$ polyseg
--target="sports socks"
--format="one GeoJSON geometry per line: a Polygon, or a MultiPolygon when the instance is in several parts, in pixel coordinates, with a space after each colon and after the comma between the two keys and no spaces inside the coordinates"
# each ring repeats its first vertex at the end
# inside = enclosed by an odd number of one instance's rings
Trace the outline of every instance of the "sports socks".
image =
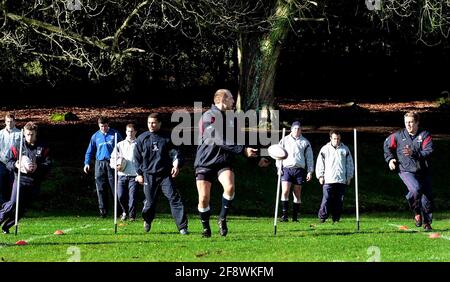
{"type": "Polygon", "coordinates": [[[220,213],[220,218],[226,218],[227,215],[229,210],[230,209],[234,198],[234,193],[231,197],[224,194],[223,193],[222,200],[222,205],[220,213]]]}
{"type": "Polygon", "coordinates": [[[209,206],[206,208],[198,208],[199,212],[199,214],[203,228],[204,229],[210,229],[210,225],[209,222],[211,214],[210,208],[209,206]]]}

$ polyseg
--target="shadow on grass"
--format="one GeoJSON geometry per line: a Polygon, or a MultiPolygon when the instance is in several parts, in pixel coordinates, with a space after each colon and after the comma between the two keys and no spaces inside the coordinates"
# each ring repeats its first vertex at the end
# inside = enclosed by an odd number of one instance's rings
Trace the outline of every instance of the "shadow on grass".
{"type": "Polygon", "coordinates": [[[257,235],[253,234],[249,235],[238,232],[234,233],[240,236],[238,238],[233,238],[233,241],[244,241],[253,238],[292,238],[293,236],[300,237],[311,237],[334,236],[343,236],[360,235],[391,234],[429,234],[437,232],[446,232],[450,231],[450,228],[444,229],[435,229],[434,228],[432,232],[428,232],[421,230],[369,230],[352,231],[341,229],[325,230],[309,229],[297,229],[285,231],[279,231],[275,237],[272,232],[271,234],[267,233],[257,235]]]}
{"type": "Polygon", "coordinates": [[[20,246],[15,244],[16,243],[4,243],[0,244],[0,247],[5,247],[3,248],[12,247],[26,247],[31,245],[35,247],[36,246],[79,246],[88,245],[86,246],[95,245],[105,245],[128,244],[151,243],[164,243],[167,241],[161,240],[129,240],[127,241],[108,241],[86,242],[77,242],[73,241],[65,242],[31,242],[24,246],[20,246]]]}

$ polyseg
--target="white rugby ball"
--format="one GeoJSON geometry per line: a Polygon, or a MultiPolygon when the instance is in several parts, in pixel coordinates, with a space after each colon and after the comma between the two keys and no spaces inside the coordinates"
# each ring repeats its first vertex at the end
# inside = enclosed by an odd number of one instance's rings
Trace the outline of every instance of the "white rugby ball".
{"type": "Polygon", "coordinates": [[[271,145],[268,149],[268,152],[269,156],[276,160],[283,160],[287,158],[288,154],[286,150],[279,144],[273,144],[275,145],[271,145]]]}
{"type": "Polygon", "coordinates": [[[31,172],[31,168],[30,167],[33,163],[33,161],[25,155],[23,155],[21,161],[21,171],[22,173],[26,173],[31,172]]]}
{"type": "Polygon", "coordinates": [[[118,171],[122,172],[126,170],[125,169],[127,165],[127,160],[125,158],[121,157],[120,156],[117,160],[117,165],[119,165],[120,163],[121,169],[118,171]]]}

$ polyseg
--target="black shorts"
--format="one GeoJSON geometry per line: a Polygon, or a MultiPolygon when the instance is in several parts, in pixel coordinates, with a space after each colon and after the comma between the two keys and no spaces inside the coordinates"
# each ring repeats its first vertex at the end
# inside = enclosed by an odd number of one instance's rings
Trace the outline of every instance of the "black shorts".
{"type": "Polygon", "coordinates": [[[225,166],[220,166],[212,168],[202,167],[200,167],[196,168],[195,172],[196,176],[196,180],[202,180],[207,181],[211,183],[216,179],[217,179],[220,174],[224,171],[228,170],[232,170],[232,167],[228,165],[223,165],[225,166]]]}
{"type": "Polygon", "coordinates": [[[293,168],[283,168],[283,173],[281,179],[283,181],[289,182],[294,184],[295,185],[301,185],[305,182],[307,173],[305,169],[292,167],[293,168]]]}

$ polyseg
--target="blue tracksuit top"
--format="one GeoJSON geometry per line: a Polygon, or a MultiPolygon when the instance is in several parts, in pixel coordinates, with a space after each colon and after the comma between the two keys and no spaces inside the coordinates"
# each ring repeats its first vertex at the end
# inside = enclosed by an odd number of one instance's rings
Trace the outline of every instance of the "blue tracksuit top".
{"type": "Polygon", "coordinates": [[[84,164],[88,166],[95,152],[95,160],[110,160],[111,154],[114,148],[115,142],[114,137],[115,139],[115,133],[117,133],[117,142],[123,141],[123,139],[119,132],[115,129],[109,128],[108,133],[104,134],[99,130],[93,134],[90,140],[85,156],[84,164]]]}

